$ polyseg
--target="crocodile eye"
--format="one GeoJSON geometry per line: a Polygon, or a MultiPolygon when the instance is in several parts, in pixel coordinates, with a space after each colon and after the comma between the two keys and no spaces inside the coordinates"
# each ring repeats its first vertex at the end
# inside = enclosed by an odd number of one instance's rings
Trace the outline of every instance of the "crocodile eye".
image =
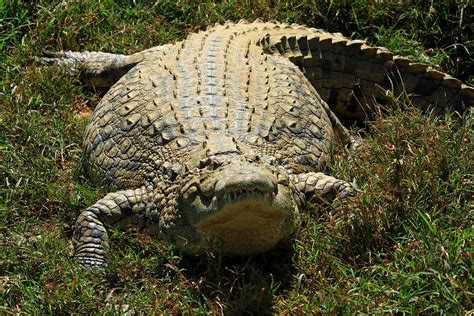
{"type": "Polygon", "coordinates": [[[209,157],[205,157],[207,158],[201,159],[198,163],[198,167],[199,169],[203,169],[209,165],[210,163],[210,161],[209,157]]]}
{"type": "Polygon", "coordinates": [[[221,166],[224,162],[224,160],[220,158],[215,156],[210,156],[212,157],[207,157],[203,159],[200,160],[198,164],[198,168],[201,169],[207,168],[211,170],[214,170],[221,166]]]}
{"type": "Polygon", "coordinates": [[[262,158],[262,162],[263,160],[264,162],[269,164],[273,166],[275,166],[279,165],[279,163],[278,159],[272,156],[263,156],[262,158]]]}
{"type": "Polygon", "coordinates": [[[170,163],[164,163],[162,167],[163,167],[163,173],[168,176],[168,177],[171,181],[175,181],[181,174],[182,176],[183,170],[178,166],[174,165],[170,163]]]}

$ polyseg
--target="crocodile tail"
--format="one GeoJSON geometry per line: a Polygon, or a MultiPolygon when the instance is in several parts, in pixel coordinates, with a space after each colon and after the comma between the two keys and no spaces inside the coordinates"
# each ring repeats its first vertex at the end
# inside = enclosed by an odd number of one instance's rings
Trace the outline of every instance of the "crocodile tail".
{"type": "Polygon", "coordinates": [[[377,105],[385,105],[394,97],[405,96],[413,105],[426,111],[432,111],[436,114],[442,114],[449,111],[457,111],[461,113],[467,108],[472,107],[474,99],[474,88],[449,75],[433,69],[424,64],[416,63],[405,57],[397,56],[386,48],[369,46],[363,40],[352,40],[339,34],[328,33],[321,30],[294,25],[281,25],[273,24],[269,27],[264,27],[264,35],[257,40],[257,45],[261,46],[266,53],[281,54],[298,66],[316,89],[322,98],[338,116],[344,119],[354,119],[361,120],[370,118],[377,105]]]}

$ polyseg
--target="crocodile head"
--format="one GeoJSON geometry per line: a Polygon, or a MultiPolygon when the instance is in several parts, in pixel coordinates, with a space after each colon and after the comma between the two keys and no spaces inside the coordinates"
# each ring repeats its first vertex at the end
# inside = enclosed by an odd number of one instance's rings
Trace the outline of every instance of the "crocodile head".
{"type": "Polygon", "coordinates": [[[242,146],[238,146],[235,141],[220,137],[206,144],[204,154],[190,154],[190,164],[195,166],[181,187],[178,202],[178,212],[183,214],[185,229],[181,230],[182,234],[173,242],[189,253],[198,253],[206,251],[217,251],[228,254],[247,255],[263,252],[272,248],[280,241],[292,233],[297,212],[297,207],[289,181],[289,175],[285,167],[278,165],[277,160],[269,156],[260,156],[247,149],[243,155],[242,146]],[[212,144],[218,144],[217,148],[213,148],[212,144]]]}

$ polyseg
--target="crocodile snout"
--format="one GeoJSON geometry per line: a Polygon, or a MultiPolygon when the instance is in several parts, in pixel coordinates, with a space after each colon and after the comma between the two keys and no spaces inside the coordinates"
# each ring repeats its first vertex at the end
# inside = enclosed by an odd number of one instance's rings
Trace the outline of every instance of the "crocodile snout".
{"type": "Polygon", "coordinates": [[[249,168],[247,165],[247,169],[234,170],[227,170],[231,168],[226,168],[221,171],[221,177],[217,181],[215,188],[215,193],[220,196],[225,194],[242,192],[243,193],[259,192],[264,193],[270,193],[275,191],[277,182],[277,178],[264,170],[259,170],[259,168],[249,168]]]}
{"type": "Polygon", "coordinates": [[[295,212],[293,200],[290,190],[280,179],[286,177],[284,171],[264,162],[253,162],[234,155],[210,172],[205,172],[192,183],[193,190],[186,189],[187,194],[183,194],[180,206],[184,213],[189,224],[196,233],[195,247],[189,252],[199,252],[215,249],[230,254],[246,255],[266,251],[290,234],[293,229],[294,212],[295,212]]]}

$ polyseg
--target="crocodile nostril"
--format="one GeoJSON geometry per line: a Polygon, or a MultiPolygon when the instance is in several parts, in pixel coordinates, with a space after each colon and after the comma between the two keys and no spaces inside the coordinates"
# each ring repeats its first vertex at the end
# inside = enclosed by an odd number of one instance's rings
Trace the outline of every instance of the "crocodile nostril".
{"type": "Polygon", "coordinates": [[[250,193],[258,191],[263,193],[266,192],[274,192],[275,186],[271,180],[267,176],[256,173],[241,173],[239,174],[234,174],[230,177],[224,180],[220,187],[224,192],[250,193]]]}

